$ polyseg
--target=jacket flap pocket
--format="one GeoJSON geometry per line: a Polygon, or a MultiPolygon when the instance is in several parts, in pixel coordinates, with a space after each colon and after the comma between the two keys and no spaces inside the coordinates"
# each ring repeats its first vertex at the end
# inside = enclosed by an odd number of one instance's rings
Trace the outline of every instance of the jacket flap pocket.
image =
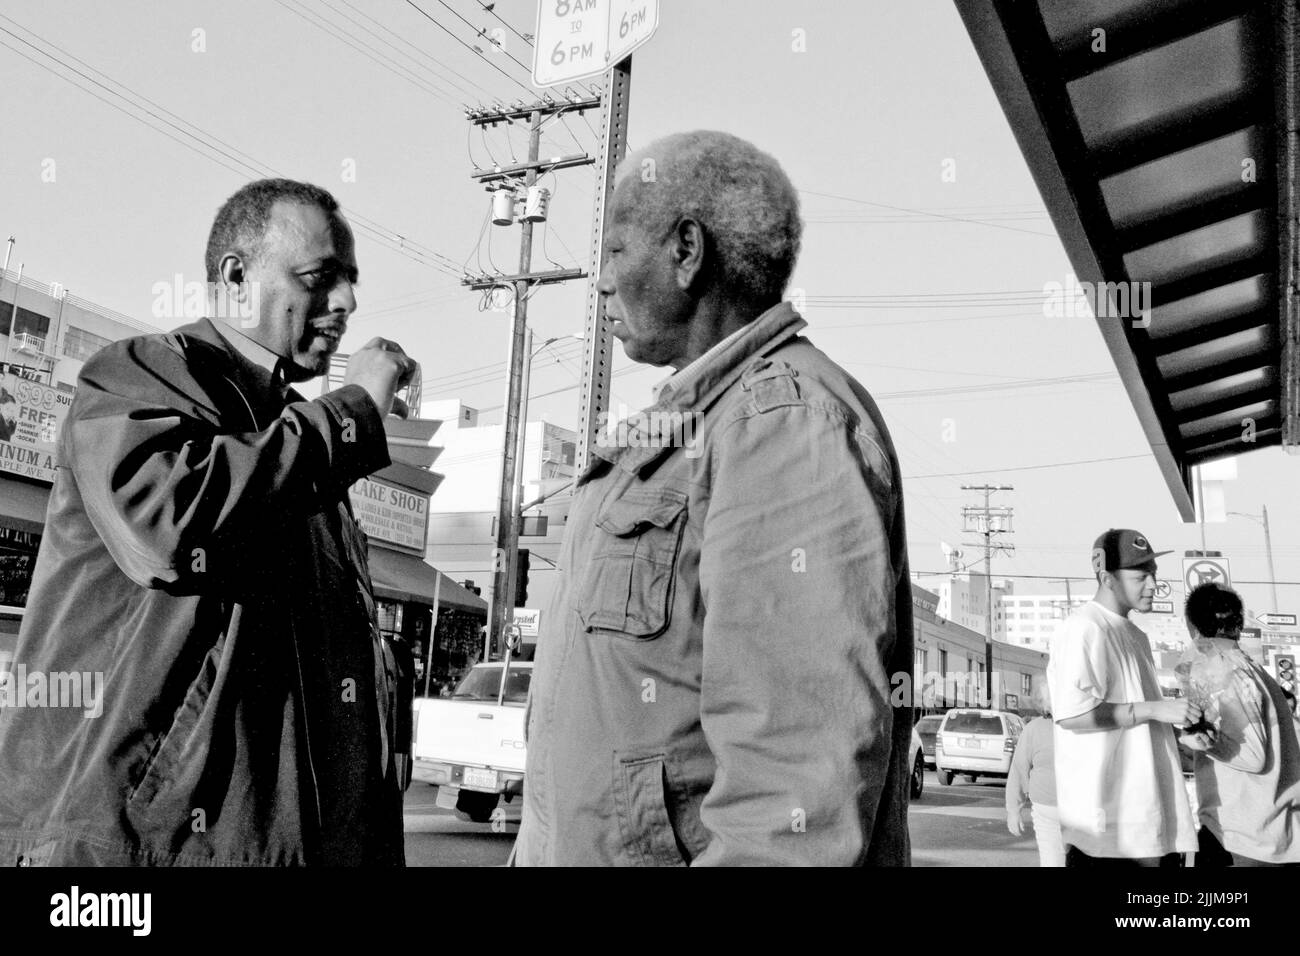
{"type": "Polygon", "coordinates": [[[687,499],[685,494],[668,488],[662,488],[651,491],[627,491],[616,499],[606,502],[595,523],[603,530],[618,537],[644,532],[648,527],[669,528],[686,507],[687,499]]]}

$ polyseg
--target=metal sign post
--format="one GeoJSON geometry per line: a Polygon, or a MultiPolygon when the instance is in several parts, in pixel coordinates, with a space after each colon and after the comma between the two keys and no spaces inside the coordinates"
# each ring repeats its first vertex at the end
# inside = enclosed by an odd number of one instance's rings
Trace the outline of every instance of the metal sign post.
{"type": "Polygon", "coordinates": [[[575,472],[580,475],[587,468],[597,432],[608,406],[613,344],[609,321],[606,317],[603,298],[597,290],[600,273],[604,266],[603,238],[613,194],[615,170],[626,154],[631,71],[631,57],[627,57],[608,72],[603,102],[600,153],[597,163],[597,182],[594,195],[592,241],[578,423],[578,439],[575,458],[575,472]]]}

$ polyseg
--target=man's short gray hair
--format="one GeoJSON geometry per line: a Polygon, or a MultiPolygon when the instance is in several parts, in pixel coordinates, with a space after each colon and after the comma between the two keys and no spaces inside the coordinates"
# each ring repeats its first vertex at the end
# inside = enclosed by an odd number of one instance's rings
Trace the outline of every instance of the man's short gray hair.
{"type": "Polygon", "coordinates": [[[715,247],[721,285],[747,300],[778,301],[785,291],[799,254],[802,230],[797,191],[776,160],[747,141],[721,131],[694,131],[666,136],[629,155],[620,167],[617,182],[629,181],[635,190],[635,215],[640,228],[657,238],[666,235],[684,216],[698,221],[715,247]]]}

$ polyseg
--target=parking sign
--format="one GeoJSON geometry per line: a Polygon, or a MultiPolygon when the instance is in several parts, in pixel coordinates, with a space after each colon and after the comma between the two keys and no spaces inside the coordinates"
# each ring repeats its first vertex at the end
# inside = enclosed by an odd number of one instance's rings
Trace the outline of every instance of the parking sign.
{"type": "Polygon", "coordinates": [[[575,81],[601,74],[629,55],[652,37],[659,23],[659,0],[539,0],[532,78],[533,85],[540,88],[575,81]]]}

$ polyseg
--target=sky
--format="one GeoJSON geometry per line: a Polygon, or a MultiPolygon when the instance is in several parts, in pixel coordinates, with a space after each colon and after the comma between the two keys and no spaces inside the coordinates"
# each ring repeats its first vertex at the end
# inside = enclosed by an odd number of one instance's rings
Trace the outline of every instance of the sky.
{"type": "MultiPolygon", "coordinates": [[[[1044,316],[1043,287],[1064,282],[1071,268],[952,0],[860,0],[795,4],[758,0],[663,0],[658,32],[633,56],[629,140],[634,149],[673,131],[710,127],[748,138],[780,161],[801,193],[805,244],[788,294],[805,305],[809,338],[878,397],[903,468],[911,567],[922,573],[946,568],[940,542],[962,546],[961,507],[981,500],[962,484],[1008,484],[992,503],[1014,507],[1014,554],[995,557],[992,569],[1023,593],[1061,592],[1060,577],[1088,578],[1090,544],[1107,527],[1136,527],[1170,555],[1160,569],[1180,594],[1180,551],[1201,547],[1198,527],[1180,521],[1093,318],[1044,316]]],[[[524,126],[480,132],[465,120],[464,106],[532,98],[528,75],[538,6],[530,0],[501,0],[487,13],[478,0],[231,0],[226,4],[0,0],[0,235],[17,237],[11,267],[163,329],[188,319],[155,312],[158,283],[201,281],[206,234],[220,202],[249,179],[276,174],[309,180],[332,190],[358,227],[359,303],[341,351],[354,350],[375,334],[396,340],[422,364],[425,398],[458,398],[496,422],[504,400],[509,312],[489,309],[457,279],[462,270],[513,272],[518,264],[518,227],[484,227],[489,198],[470,170],[526,154],[524,126]],[[477,29],[502,39],[500,53],[477,29]]],[[[1294,494],[1297,462],[1275,447],[1243,456],[1226,492],[1228,510],[1256,514],[1268,506],[1281,611],[1300,611],[1300,496],[1294,494]]],[[[589,265],[594,171],[585,167],[550,173],[551,219],[535,240],[533,269],[589,265]]],[[[530,418],[576,425],[581,342],[565,339],[539,352],[532,367],[530,418]]],[[[1250,608],[1270,610],[1262,527],[1246,517],[1205,526],[1207,547],[1224,551],[1250,608]]],[[[586,282],[538,288],[528,307],[536,342],[583,331],[586,282]]],[[[599,113],[548,123],[541,155],[596,152],[599,113]]],[[[665,370],[631,364],[617,345],[612,405],[644,407],[665,370]]]]}

